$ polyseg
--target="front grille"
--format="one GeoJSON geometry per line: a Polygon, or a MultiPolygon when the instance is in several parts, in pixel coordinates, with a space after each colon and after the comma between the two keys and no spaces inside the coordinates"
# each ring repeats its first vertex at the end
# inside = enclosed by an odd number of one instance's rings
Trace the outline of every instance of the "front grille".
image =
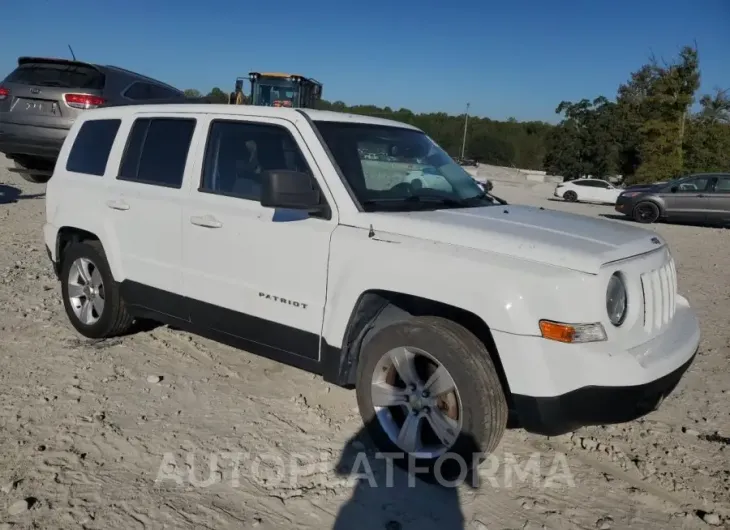
{"type": "Polygon", "coordinates": [[[674,260],[670,257],[664,265],[654,270],[641,275],[641,279],[644,298],[644,329],[648,332],[655,332],[660,330],[673,318],[676,308],[677,277],[674,260]]]}

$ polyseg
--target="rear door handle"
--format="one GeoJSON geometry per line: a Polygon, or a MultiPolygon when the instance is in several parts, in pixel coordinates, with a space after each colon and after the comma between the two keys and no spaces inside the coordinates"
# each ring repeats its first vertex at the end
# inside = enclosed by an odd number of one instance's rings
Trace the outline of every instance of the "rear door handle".
{"type": "Polygon", "coordinates": [[[129,210],[130,207],[125,201],[121,200],[111,200],[106,203],[108,207],[117,210],[123,210],[121,211],[129,210]]]}
{"type": "Polygon", "coordinates": [[[210,215],[203,216],[192,216],[189,221],[194,225],[209,228],[219,228],[223,226],[221,222],[214,217],[210,215]]]}

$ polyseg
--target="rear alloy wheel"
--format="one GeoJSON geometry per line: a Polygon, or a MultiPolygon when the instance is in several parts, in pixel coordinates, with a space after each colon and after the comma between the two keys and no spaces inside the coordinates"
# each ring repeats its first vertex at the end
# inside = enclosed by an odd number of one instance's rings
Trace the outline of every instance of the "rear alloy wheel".
{"type": "Polygon", "coordinates": [[[653,202],[649,201],[643,201],[636,205],[633,210],[633,217],[635,221],[642,223],[654,223],[659,219],[660,215],[659,207],[653,202]]]}
{"type": "Polygon", "coordinates": [[[122,334],[130,328],[133,320],[127,311],[120,294],[118,286],[114,280],[101,245],[97,240],[73,244],[64,252],[60,275],[64,306],[69,320],[77,331],[88,338],[106,338],[122,334]]]}
{"type": "Polygon", "coordinates": [[[481,460],[499,444],[507,424],[507,402],[496,370],[486,347],[469,331],[452,321],[435,317],[418,317],[382,328],[366,345],[358,365],[357,388],[358,406],[367,431],[380,450],[393,455],[395,464],[410,471],[426,471],[422,478],[429,481],[450,481],[467,476],[481,460]]]}
{"type": "Polygon", "coordinates": [[[572,202],[576,202],[578,199],[577,193],[575,191],[569,190],[564,193],[563,198],[567,201],[572,202]]]}
{"type": "Polygon", "coordinates": [[[21,171],[17,173],[25,180],[32,183],[41,184],[47,183],[51,177],[50,173],[53,169],[53,164],[31,159],[22,161],[14,160],[15,167],[21,171]]]}

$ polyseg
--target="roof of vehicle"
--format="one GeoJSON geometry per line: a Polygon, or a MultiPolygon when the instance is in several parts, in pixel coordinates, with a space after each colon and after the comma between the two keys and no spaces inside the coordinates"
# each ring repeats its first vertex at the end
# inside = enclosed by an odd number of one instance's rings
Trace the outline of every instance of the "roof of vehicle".
{"type": "Polygon", "coordinates": [[[331,111],[300,108],[273,107],[246,105],[235,105],[212,103],[207,103],[205,98],[196,98],[189,100],[162,100],[144,103],[112,103],[84,113],[83,118],[90,119],[103,113],[117,115],[135,112],[173,112],[177,113],[196,112],[247,116],[278,117],[293,120],[303,114],[315,121],[329,121],[378,125],[405,128],[420,131],[417,127],[401,122],[363,115],[331,111]]]}
{"type": "Polygon", "coordinates": [[[411,129],[420,131],[420,129],[407,123],[381,118],[357,114],[323,110],[302,108],[297,110],[307,114],[312,120],[319,121],[329,121],[344,122],[359,123],[377,125],[392,126],[411,129]]]}
{"type": "Polygon", "coordinates": [[[253,75],[259,75],[263,77],[278,77],[282,78],[295,77],[305,77],[298,74],[285,73],[281,72],[263,72],[253,71],[248,74],[253,75]]]}
{"type": "Polygon", "coordinates": [[[698,173],[694,173],[682,176],[674,180],[677,180],[686,178],[703,177],[726,176],[730,175],[730,173],[726,172],[700,172],[698,173]]]}
{"type": "Polygon", "coordinates": [[[138,78],[145,81],[169,88],[183,94],[184,92],[178,88],[162,81],[121,67],[110,65],[104,65],[99,67],[112,71],[114,71],[138,78]]]}

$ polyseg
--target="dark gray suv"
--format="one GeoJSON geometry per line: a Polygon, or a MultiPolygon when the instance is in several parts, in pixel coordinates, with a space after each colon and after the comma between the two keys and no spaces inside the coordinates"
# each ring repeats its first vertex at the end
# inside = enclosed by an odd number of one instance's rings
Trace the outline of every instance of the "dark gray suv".
{"type": "Polygon", "coordinates": [[[664,183],[630,188],[620,194],[615,205],[615,210],[630,217],[639,222],[650,223],[663,219],[673,222],[682,222],[725,225],[730,225],[730,173],[704,173],[690,175],[664,183]]]}
{"type": "Polygon", "coordinates": [[[0,83],[0,151],[15,162],[17,172],[31,182],[48,182],[58,154],[69,129],[80,112],[109,103],[144,101],[184,97],[184,92],[162,82],[119,67],[93,64],[78,61],[52,58],[19,57],[17,68],[0,83]]]}

